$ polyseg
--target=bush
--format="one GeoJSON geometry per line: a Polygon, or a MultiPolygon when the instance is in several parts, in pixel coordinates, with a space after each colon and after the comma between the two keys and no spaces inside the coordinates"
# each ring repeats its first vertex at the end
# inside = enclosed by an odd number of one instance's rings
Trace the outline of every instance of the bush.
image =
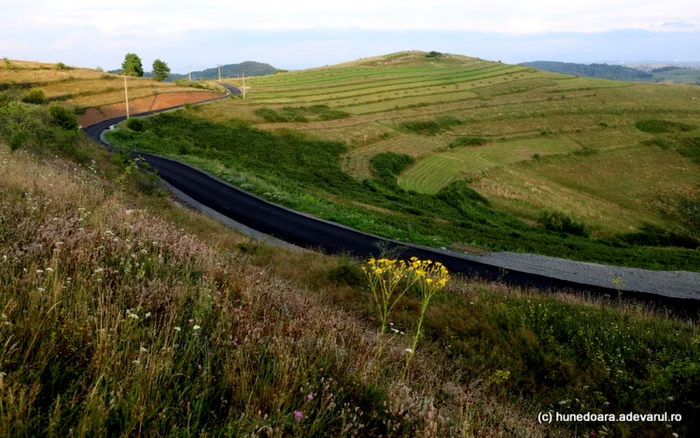
{"type": "Polygon", "coordinates": [[[58,70],[64,71],[67,70],[73,70],[74,68],[67,65],[61,62],[59,62],[55,65],[55,69],[58,70]]]}
{"type": "Polygon", "coordinates": [[[77,130],[79,126],[78,121],[74,113],[70,110],[58,105],[54,105],[49,108],[49,112],[51,119],[51,123],[62,128],[66,130],[77,130]]]}
{"type": "Polygon", "coordinates": [[[559,211],[549,210],[543,210],[540,215],[538,221],[542,225],[548,230],[552,231],[565,233],[578,236],[588,237],[589,233],[584,223],[576,221],[567,213],[559,211]]]}
{"type": "Polygon", "coordinates": [[[399,128],[405,131],[426,135],[434,135],[450,128],[455,125],[459,125],[463,124],[463,121],[452,116],[443,116],[433,120],[419,120],[402,122],[399,124],[399,128]]]}
{"type": "Polygon", "coordinates": [[[449,146],[451,148],[467,146],[480,146],[488,143],[488,140],[486,138],[478,137],[459,137],[453,141],[449,146]]]}
{"type": "Polygon", "coordinates": [[[700,246],[700,242],[690,236],[680,234],[670,231],[664,230],[652,225],[645,225],[638,232],[634,233],[626,234],[621,237],[624,242],[632,245],[641,246],[676,247],[692,249],[696,249],[700,246]]]}
{"type": "Polygon", "coordinates": [[[341,119],[350,117],[350,114],[344,111],[336,110],[328,110],[323,112],[318,115],[318,120],[325,121],[341,119]]]}
{"type": "Polygon", "coordinates": [[[407,167],[414,163],[415,160],[410,156],[406,154],[398,154],[391,152],[383,152],[371,158],[370,163],[373,169],[380,178],[388,178],[393,179],[397,176],[407,167]]]}
{"type": "Polygon", "coordinates": [[[685,132],[694,130],[695,126],[684,123],[667,121],[663,120],[650,119],[648,120],[642,120],[635,123],[635,127],[643,132],[654,133],[670,133],[685,132]]]}
{"type": "Polygon", "coordinates": [[[424,56],[427,58],[437,58],[442,56],[443,54],[439,52],[435,51],[430,51],[429,53],[424,56]]]}
{"type": "Polygon", "coordinates": [[[4,106],[11,102],[15,102],[21,100],[21,95],[22,97],[21,90],[17,87],[11,86],[6,89],[1,91],[0,92],[0,107],[4,106]]]}
{"type": "Polygon", "coordinates": [[[138,118],[131,118],[126,121],[125,126],[129,129],[136,132],[145,132],[146,128],[145,123],[142,119],[138,118]]]}
{"type": "Polygon", "coordinates": [[[22,101],[28,103],[40,105],[46,103],[46,97],[44,91],[40,89],[31,89],[22,97],[22,101]]]}

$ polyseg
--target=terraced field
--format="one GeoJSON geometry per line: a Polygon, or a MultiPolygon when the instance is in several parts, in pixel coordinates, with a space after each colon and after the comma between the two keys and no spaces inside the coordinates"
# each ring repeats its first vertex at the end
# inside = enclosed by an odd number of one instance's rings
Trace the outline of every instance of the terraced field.
{"type": "MultiPolygon", "coordinates": [[[[290,129],[306,132],[311,138],[337,140],[348,144],[348,150],[341,158],[342,169],[359,180],[373,177],[371,158],[385,152],[411,155],[417,162],[398,176],[398,183],[405,189],[428,194],[436,193],[455,180],[480,180],[480,185],[474,187],[488,197],[495,208],[534,223],[541,209],[575,204],[582,220],[590,224],[594,230],[627,231],[641,225],[639,220],[631,228],[624,218],[645,217],[647,223],[676,223],[677,210],[673,206],[658,210],[659,203],[610,203],[612,186],[567,191],[565,200],[560,190],[553,190],[549,199],[533,200],[510,191],[488,189],[488,171],[499,169],[498,185],[511,186],[517,181],[505,181],[507,170],[521,162],[532,161],[531,165],[517,167],[519,177],[533,181],[540,177],[539,166],[556,166],[559,159],[568,167],[567,156],[584,150],[602,163],[617,161],[605,158],[619,148],[628,149],[657,138],[660,134],[636,129],[635,123],[649,118],[700,126],[700,87],[625,82],[563,75],[457,55],[427,58],[423,52],[402,52],[381,57],[369,58],[338,65],[248,79],[248,100],[223,102],[203,110],[204,116],[219,122],[239,117],[267,130],[290,129]],[[306,122],[267,121],[256,114],[256,110],[308,107],[326,104],[330,109],[346,112],[348,117],[328,121],[310,120],[306,122]],[[457,138],[471,136],[484,137],[488,145],[455,149],[449,147],[457,138]],[[589,202],[607,206],[606,211],[579,208],[589,202]],[[438,124],[444,117],[455,119],[445,127],[438,124]]],[[[666,188],[652,196],[668,199],[700,197],[700,188],[688,186],[666,188]]],[[[674,175],[678,166],[676,159],[654,163],[659,181],[645,177],[652,190],[663,185],[659,175],[674,175]]],[[[640,175],[623,175],[614,166],[603,166],[601,179],[640,178],[640,175]]],[[[649,162],[647,157],[658,156],[658,151],[648,148],[634,149],[631,159],[649,162]]],[[[700,169],[696,163],[686,162],[689,174],[700,182],[700,169]]],[[[576,172],[568,172],[559,184],[575,186],[576,172]]],[[[699,136],[700,130],[688,135],[699,136]]]]}
{"type": "MultiPolygon", "coordinates": [[[[27,90],[35,89],[41,90],[48,102],[59,102],[82,113],[88,108],[97,108],[108,105],[124,102],[123,80],[122,76],[101,72],[93,69],[77,68],[53,64],[8,60],[1,60],[0,65],[0,88],[15,87],[27,90]]],[[[173,83],[159,82],[152,79],[129,77],[129,98],[133,100],[165,93],[190,92],[198,90],[189,86],[184,86],[173,83]]],[[[207,89],[219,91],[213,84],[208,84],[207,89]]]]}
{"type": "Polygon", "coordinates": [[[550,138],[518,140],[471,148],[460,148],[459,150],[435,154],[421,160],[398,178],[399,185],[405,189],[425,193],[436,193],[442,188],[461,177],[470,175],[475,172],[491,168],[529,159],[536,154],[540,156],[572,152],[580,147],[576,142],[566,138],[550,138]]]}
{"type": "MultiPolygon", "coordinates": [[[[142,134],[120,129],[112,140],[122,147],[166,155],[205,169],[274,202],[371,233],[430,246],[521,251],[589,261],[650,268],[698,270],[700,232],[700,87],[612,81],[568,76],[457,55],[428,56],[423,52],[404,52],[332,66],[246,79],[247,99],[227,99],[189,111],[155,118],[142,134]],[[546,219],[563,215],[573,226],[566,231],[546,219]]],[[[235,85],[243,85],[241,80],[228,80],[235,85]]]]}

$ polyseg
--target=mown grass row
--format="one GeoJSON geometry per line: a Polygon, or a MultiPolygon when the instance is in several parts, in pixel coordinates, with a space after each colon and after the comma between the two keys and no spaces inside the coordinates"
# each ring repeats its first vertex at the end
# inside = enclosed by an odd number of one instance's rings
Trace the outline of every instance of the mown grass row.
{"type": "Polygon", "coordinates": [[[452,84],[457,81],[470,80],[480,77],[494,77],[493,72],[506,71],[513,73],[523,70],[517,67],[496,65],[475,69],[461,69],[455,72],[414,76],[405,79],[389,78],[383,79],[384,84],[377,80],[367,81],[357,84],[348,84],[343,80],[333,87],[325,87],[318,89],[300,90],[291,84],[288,88],[267,91],[263,86],[262,91],[256,92],[255,99],[265,99],[266,95],[299,98],[322,95],[337,95],[341,93],[355,93],[359,91],[367,92],[371,90],[382,91],[399,91],[404,90],[406,85],[412,85],[418,87],[438,86],[448,84],[452,84]]]}

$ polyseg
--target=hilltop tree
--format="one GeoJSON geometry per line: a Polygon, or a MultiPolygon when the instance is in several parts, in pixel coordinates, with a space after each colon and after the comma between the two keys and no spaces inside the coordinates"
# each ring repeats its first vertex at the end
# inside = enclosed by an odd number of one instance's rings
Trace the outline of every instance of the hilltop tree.
{"type": "Polygon", "coordinates": [[[144,73],[141,59],[138,55],[131,53],[127,53],[124,61],[122,64],[122,72],[128,75],[139,77],[142,77],[144,73]]]}
{"type": "Polygon", "coordinates": [[[170,73],[170,69],[166,63],[160,59],[156,59],[153,63],[152,69],[155,80],[159,81],[163,81],[168,77],[170,73]]]}

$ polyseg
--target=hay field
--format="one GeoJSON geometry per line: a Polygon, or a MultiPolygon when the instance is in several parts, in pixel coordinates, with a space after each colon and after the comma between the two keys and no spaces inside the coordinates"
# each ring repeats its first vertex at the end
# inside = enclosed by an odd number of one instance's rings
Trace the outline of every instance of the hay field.
{"type": "MultiPolygon", "coordinates": [[[[27,90],[36,89],[42,90],[48,102],[60,102],[64,105],[80,111],[93,107],[97,108],[108,105],[124,102],[124,82],[122,76],[91,69],[74,67],[43,63],[4,59],[0,61],[0,89],[10,87],[16,87],[27,90]]],[[[128,77],[129,99],[136,99],[166,93],[196,91],[192,87],[179,85],[174,83],[159,82],[152,79],[128,77]]],[[[221,90],[213,84],[206,85],[216,91],[221,90]]]]}
{"type": "MultiPolygon", "coordinates": [[[[657,224],[673,222],[671,209],[659,208],[660,202],[622,202],[620,195],[638,196],[627,191],[618,192],[615,184],[576,187],[576,178],[596,161],[600,165],[595,174],[605,182],[620,179],[644,182],[647,186],[645,199],[696,196],[696,190],[682,184],[661,187],[662,175],[673,176],[683,166],[689,180],[700,181],[700,166],[685,158],[651,148],[637,148],[626,154],[633,162],[626,166],[619,165],[616,150],[633,148],[658,136],[635,128],[635,122],[651,119],[685,123],[700,127],[700,86],[623,82],[563,75],[457,55],[427,58],[424,52],[408,51],[319,68],[247,79],[247,100],[218,102],[202,112],[209,118],[218,121],[241,118],[267,130],[291,129],[305,132],[312,138],[338,140],[350,146],[342,161],[343,170],[360,180],[372,177],[371,158],[382,152],[408,154],[418,161],[400,175],[398,181],[403,188],[423,193],[435,193],[457,179],[481,181],[474,188],[492,200],[494,208],[511,213],[532,222],[541,208],[568,206],[596,229],[628,233],[642,223],[657,224]],[[258,109],[308,108],[317,105],[327,105],[330,109],[346,112],[349,116],[337,120],[298,122],[269,122],[255,114],[258,109]],[[540,165],[524,166],[517,163],[535,160],[534,155],[547,156],[547,166],[564,169],[557,184],[572,187],[565,192],[554,190],[536,200],[522,192],[502,189],[522,183],[523,177],[533,184],[549,184],[538,171],[540,165]],[[478,136],[488,140],[488,145],[452,150],[449,145],[461,137],[478,136]],[[455,123],[426,132],[419,129],[446,117],[456,119],[455,123]],[[574,168],[568,161],[571,153],[583,148],[595,150],[596,155],[578,156],[574,168]],[[652,164],[659,179],[649,179],[639,163],[652,164]],[[606,201],[594,209],[580,207],[592,201],[592,197],[606,201]],[[417,125],[418,132],[407,127],[417,125]]],[[[697,130],[688,135],[700,135],[697,130]]]]}

